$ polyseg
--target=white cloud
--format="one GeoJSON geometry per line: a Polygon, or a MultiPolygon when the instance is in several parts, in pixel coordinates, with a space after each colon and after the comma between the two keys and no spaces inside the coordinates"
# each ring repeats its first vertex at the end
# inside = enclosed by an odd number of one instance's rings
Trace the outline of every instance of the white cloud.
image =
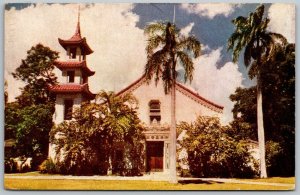
{"type": "Polygon", "coordinates": [[[232,110],[234,103],[230,101],[229,96],[234,93],[237,87],[242,87],[242,79],[243,81],[242,73],[240,73],[238,69],[238,65],[231,62],[227,62],[222,68],[218,69],[215,65],[221,60],[221,52],[223,48],[217,48],[219,49],[213,50],[209,53],[201,56],[194,61],[195,66],[194,77],[191,86],[202,96],[220,105],[224,106],[224,111],[221,120],[223,124],[226,124],[232,120],[232,110]]]}
{"type": "Polygon", "coordinates": [[[286,37],[289,42],[294,43],[295,43],[295,5],[293,4],[283,4],[277,3],[271,5],[268,11],[268,16],[270,20],[269,27],[268,25],[268,30],[272,31],[273,32],[279,33],[286,37]]]}
{"type": "Polygon", "coordinates": [[[190,13],[198,14],[199,16],[203,16],[209,18],[209,19],[213,19],[215,16],[220,15],[229,16],[234,10],[238,5],[237,4],[221,3],[208,3],[204,4],[181,4],[181,6],[180,7],[190,13]]]}
{"type": "MultiPolygon", "coordinates": [[[[146,41],[142,30],[135,26],[140,18],[132,12],[133,5],[129,4],[95,4],[87,7],[81,6],[80,18],[81,26],[81,35],[87,38],[87,42],[94,51],[91,55],[87,56],[87,61],[90,68],[97,73],[89,79],[91,91],[95,93],[102,89],[109,90],[119,90],[129,84],[140,76],[143,70],[146,59],[145,49],[146,41]]],[[[15,96],[19,94],[17,89],[22,83],[16,82],[9,73],[13,72],[19,65],[22,59],[26,58],[26,51],[38,43],[42,43],[52,49],[60,52],[60,56],[64,58],[66,51],[58,44],[58,38],[67,39],[71,37],[74,33],[77,22],[77,15],[78,5],[74,4],[61,5],[61,4],[40,4],[20,10],[11,9],[5,11],[5,78],[8,82],[9,101],[12,101],[15,96]]],[[[61,74],[58,70],[56,75],[60,76],[61,74]]]]}
{"type": "Polygon", "coordinates": [[[24,87],[24,83],[20,81],[15,80],[11,74],[11,72],[9,72],[6,70],[4,70],[4,77],[7,82],[8,82],[8,86],[7,88],[9,101],[13,101],[15,97],[19,96],[21,93],[20,88],[24,87]]]}
{"type": "Polygon", "coordinates": [[[188,36],[192,30],[193,26],[194,26],[194,22],[189,23],[186,27],[185,27],[180,30],[180,34],[184,36],[188,36]]]}

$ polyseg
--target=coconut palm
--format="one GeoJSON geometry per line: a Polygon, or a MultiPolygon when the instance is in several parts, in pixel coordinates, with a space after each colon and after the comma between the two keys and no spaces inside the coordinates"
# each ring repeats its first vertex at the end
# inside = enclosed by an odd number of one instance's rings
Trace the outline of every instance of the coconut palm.
{"type": "Polygon", "coordinates": [[[228,51],[231,50],[233,51],[233,61],[237,62],[240,54],[244,48],[244,63],[247,68],[249,68],[249,76],[252,80],[255,76],[257,80],[257,116],[258,138],[259,143],[260,163],[260,178],[266,178],[267,176],[265,156],[265,142],[263,118],[262,95],[262,84],[261,73],[264,66],[264,62],[268,61],[274,49],[274,47],[278,41],[284,42],[285,38],[279,34],[269,32],[266,30],[270,19],[263,17],[264,11],[264,5],[261,5],[256,8],[256,10],[247,17],[240,16],[232,21],[235,26],[235,30],[228,40],[228,51]]]}
{"type": "Polygon", "coordinates": [[[145,29],[145,34],[148,35],[148,44],[146,48],[147,56],[147,62],[145,68],[146,79],[150,81],[154,77],[156,85],[161,78],[163,82],[165,94],[171,93],[171,124],[170,129],[171,133],[170,156],[170,182],[177,183],[176,172],[176,129],[175,106],[176,97],[175,96],[175,87],[177,75],[176,67],[178,63],[184,68],[184,81],[192,81],[193,77],[194,63],[193,65],[192,57],[196,58],[200,56],[200,49],[201,51],[200,42],[193,36],[187,37],[180,35],[179,31],[174,24],[157,22],[148,25],[145,29]]]}

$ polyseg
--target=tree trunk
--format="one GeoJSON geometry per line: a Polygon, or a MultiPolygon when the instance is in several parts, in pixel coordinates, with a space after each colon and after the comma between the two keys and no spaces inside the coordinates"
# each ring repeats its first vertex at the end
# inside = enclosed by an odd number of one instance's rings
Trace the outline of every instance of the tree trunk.
{"type": "Polygon", "coordinates": [[[260,178],[267,178],[266,164],[265,153],[265,143],[264,128],[263,115],[262,98],[262,94],[260,80],[260,73],[258,70],[257,79],[257,119],[258,137],[259,146],[260,164],[260,178]]]}
{"type": "Polygon", "coordinates": [[[109,156],[108,163],[109,163],[107,171],[107,175],[110,175],[108,176],[112,175],[112,158],[110,153],[109,156]]]}
{"type": "Polygon", "coordinates": [[[107,175],[112,175],[112,150],[113,152],[112,147],[112,138],[109,138],[108,142],[107,142],[109,146],[108,151],[108,164],[107,171],[107,175]]]}
{"type": "Polygon", "coordinates": [[[176,80],[174,79],[172,80],[171,95],[171,116],[170,135],[170,159],[170,183],[177,183],[177,179],[176,162],[176,109],[175,111],[176,96],[175,91],[176,93],[175,86],[176,80]]]}

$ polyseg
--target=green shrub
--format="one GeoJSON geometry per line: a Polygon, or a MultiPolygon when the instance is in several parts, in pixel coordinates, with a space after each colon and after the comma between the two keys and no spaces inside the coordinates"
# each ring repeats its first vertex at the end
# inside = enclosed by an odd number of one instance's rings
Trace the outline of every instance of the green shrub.
{"type": "Polygon", "coordinates": [[[17,166],[17,162],[15,161],[11,158],[7,159],[5,159],[5,164],[4,162],[5,168],[5,173],[14,173],[18,172],[17,166]]]}
{"type": "Polygon", "coordinates": [[[47,173],[52,174],[59,173],[59,169],[57,165],[54,163],[52,159],[47,159],[46,161],[45,159],[39,167],[39,171],[42,173],[47,173]]]}
{"type": "Polygon", "coordinates": [[[246,178],[253,177],[255,173],[251,166],[251,156],[247,147],[247,144],[236,140],[232,137],[226,134],[227,127],[220,126],[219,118],[199,116],[196,121],[190,124],[183,122],[178,126],[178,131],[183,131],[185,129],[186,135],[180,143],[181,144],[181,148],[186,150],[188,155],[187,159],[190,171],[191,174],[198,177],[233,177],[246,178]]]}
{"type": "MultiPolygon", "coordinates": [[[[288,170],[288,162],[285,162],[290,159],[288,159],[284,150],[282,146],[284,144],[272,141],[267,141],[266,144],[266,160],[268,175],[271,176],[286,176],[287,173],[291,171],[288,170]]],[[[292,163],[293,162],[289,163],[292,164],[292,163]]]]}

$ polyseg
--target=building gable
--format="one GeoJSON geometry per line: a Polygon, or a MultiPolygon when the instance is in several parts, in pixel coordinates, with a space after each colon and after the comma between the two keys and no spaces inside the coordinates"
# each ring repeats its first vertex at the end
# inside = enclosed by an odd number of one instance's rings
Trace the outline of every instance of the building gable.
{"type": "MultiPolygon", "coordinates": [[[[178,91],[195,101],[217,112],[222,113],[224,107],[212,102],[212,101],[206,99],[201,96],[197,93],[188,88],[181,84],[177,82],[176,83],[176,91],[178,91]]],[[[116,94],[117,96],[121,95],[125,93],[131,93],[140,86],[144,84],[147,84],[146,76],[144,75],[138,79],[128,86],[120,91],[116,94]]]]}
{"type": "MultiPolygon", "coordinates": [[[[161,103],[161,113],[162,117],[161,124],[170,124],[170,95],[164,93],[163,85],[161,80],[156,86],[154,82],[147,81],[145,74],[138,79],[127,87],[116,94],[121,96],[122,94],[131,93],[138,99],[139,103],[139,108],[138,113],[141,120],[147,124],[151,123],[150,122],[149,114],[150,114],[149,102],[152,100],[159,100],[161,103]]],[[[190,89],[179,83],[176,83],[176,118],[177,122],[182,121],[190,122],[196,119],[196,117],[200,115],[211,116],[220,116],[223,111],[223,107],[212,102],[204,98],[195,92],[190,89]]]]}

